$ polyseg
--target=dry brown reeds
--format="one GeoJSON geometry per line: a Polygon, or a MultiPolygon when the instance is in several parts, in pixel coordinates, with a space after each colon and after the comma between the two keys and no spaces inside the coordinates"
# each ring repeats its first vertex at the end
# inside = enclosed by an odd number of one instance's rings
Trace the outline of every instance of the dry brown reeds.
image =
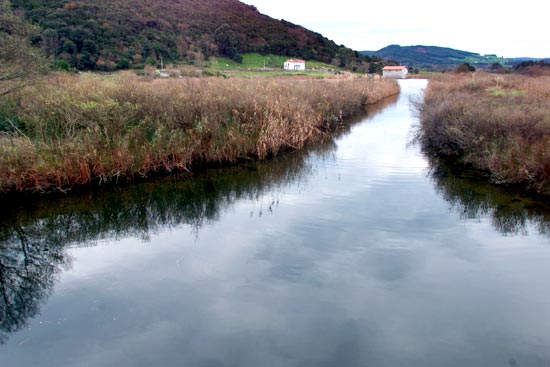
{"type": "Polygon", "coordinates": [[[64,190],[79,185],[126,180],[156,172],[170,172],[176,170],[187,170],[195,165],[213,162],[234,162],[242,158],[265,158],[284,150],[301,148],[306,144],[323,138],[332,125],[386,97],[398,93],[398,85],[389,81],[377,81],[359,78],[351,80],[302,80],[194,78],[146,81],[132,74],[123,74],[112,77],[58,74],[14,96],[19,129],[11,133],[0,136],[0,191],[42,191],[64,190]]]}
{"type": "Polygon", "coordinates": [[[426,149],[435,154],[455,158],[462,162],[488,172],[493,182],[503,184],[519,184],[543,194],[550,194],[550,76],[532,77],[513,75],[473,74],[462,76],[447,76],[443,78],[432,79],[426,92],[424,102],[419,108],[421,123],[418,136],[426,149]]]}

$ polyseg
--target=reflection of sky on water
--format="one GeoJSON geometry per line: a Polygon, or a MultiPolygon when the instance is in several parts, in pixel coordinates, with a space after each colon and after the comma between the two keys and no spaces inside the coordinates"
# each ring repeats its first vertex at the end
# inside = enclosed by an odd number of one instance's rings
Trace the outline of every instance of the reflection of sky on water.
{"type": "MultiPolygon", "coordinates": [[[[220,213],[218,221],[208,221],[196,234],[189,224],[158,230],[145,242],[131,238],[101,242],[98,247],[70,248],[69,253],[74,259],[72,269],[62,274],[53,295],[29,324],[29,328],[11,336],[8,346],[0,346],[0,358],[9,365],[102,366],[426,366],[502,366],[511,365],[542,366],[550,364],[550,300],[547,283],[550,254],[549,242],[528,223],[527,235],[501,236],[487,216],[465,220],[434,190],[427,164],[414,147],[407,148],[410,118],[406,92],[398,103],[366,122],[353,127],[352,133],[339,139],[335,153],[310,156],[311,172],[301,181],[278,186],[254,199],[241,197],[220,213]]],[[[407,85],[425,83],[411,80],[407,85]]]]}

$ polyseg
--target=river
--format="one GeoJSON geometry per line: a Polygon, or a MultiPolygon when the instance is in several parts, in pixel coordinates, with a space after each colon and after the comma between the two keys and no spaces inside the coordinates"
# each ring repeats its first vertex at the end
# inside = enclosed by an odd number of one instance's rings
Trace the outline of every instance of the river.
{"type": "Polygon", "coordinates": [[[420,98],[426,80],[404,80],[400,97],[372,110],[368,116],[342,126],[333,139],[305,151],[288,153],[267,162],[249,162],[237,167],[207,169],[185,178],[173,176],[100,192],[77,194],[6,206],[0,216],[0,362],[1,366],[244,366],[550,366],[550,207],[546,202],[492,187],[468,171],[459,173],[424,155],[413,142],[416,120],[409,101],[420,98]]]}

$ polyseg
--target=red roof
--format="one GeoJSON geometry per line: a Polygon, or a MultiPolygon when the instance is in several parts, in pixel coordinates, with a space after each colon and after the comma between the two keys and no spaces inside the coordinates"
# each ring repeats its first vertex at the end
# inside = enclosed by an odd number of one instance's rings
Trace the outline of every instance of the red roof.
{"type": "Polygon", "coordinates": [[[401,70],[406,69],[406,66],[386,66],[382,69],[385,70],[401,70]]]}
{"type": "Polygon", "coordinates": [[[297,59],[290,59],[285,62],[298,63],[305,63],[305,60],[297,59]]]}

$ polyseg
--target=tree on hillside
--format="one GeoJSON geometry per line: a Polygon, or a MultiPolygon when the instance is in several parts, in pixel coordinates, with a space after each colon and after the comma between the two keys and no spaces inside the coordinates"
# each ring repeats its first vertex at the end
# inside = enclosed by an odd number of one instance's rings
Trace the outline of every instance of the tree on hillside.
{"type": "Polygon", "coordinates": [[[466,62],[456,67],[455,72],[459,73],[463,73],[474,72],[476,71],[475,67],[466,62]]]}
{"type": "Polygon", "coordinates": [[[368,73],[373,74],[382,74],[383,69],[383,65],[381,63],[377,62],[371,62],[368,69],[368,73]]]}
{"type": "Polygon", "coordinates": [[[32,46],[31,39],[40,33],[38,28],[31,25],[21,18],[14,14],[11,8],[11,4],[9,0],[0,0],[0,96],[5,95],[17,89],[34,81],[46,72],[47,68],[47,62],[40,50],[32,46]]]}
{"type": "Polygon", "coordinates": [[[343,67],[349,67],[353,61],[356,61],[357,57],[356,53],[351,49],[343,46],[344,45],[341,45],[337,55],[338,59],[338,66],[343,67]]]}
{"type": "Polygon", "coordinates": [[[238,55],[238,51],[239,41],[237,36],[231,29],[229,25],[224,23],[219,27],[215,30],[214,39],[218,47],[219,55],[225,56],[233,60],[238,62],[242,62],[242,57],[238,55]]]}

